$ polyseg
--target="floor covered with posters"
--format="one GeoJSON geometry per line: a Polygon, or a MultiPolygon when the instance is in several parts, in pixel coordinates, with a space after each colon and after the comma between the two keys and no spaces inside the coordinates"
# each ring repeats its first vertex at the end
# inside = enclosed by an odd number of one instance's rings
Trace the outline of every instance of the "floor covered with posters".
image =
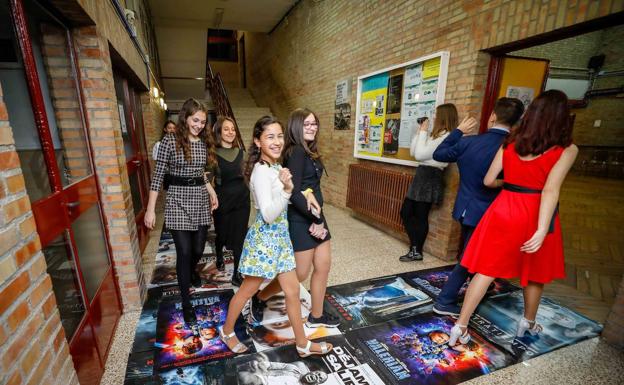
{"type": "MultiPolygon", "coordinates": [[[[327,206],[325,215],[332,229],[333,263],[325,308],[344,319],[340,329],[325,328],[305,329],[310,338],[326,339],[334,344],[335,350],[327,356],[300,359],[291,343],[293,338],[280,297],[272,301],[262,323],[247,328],[243,318],[239,319],[237,334],[255,353],[235,356],[219,340],[216,327],[224,322],[227,303],[233,292],[228,282],[232,267],[228,263],[225,273],[218,273],[211,262],[212,251],[208,245],[203,273],[204,287],[193,294],[199,325],[198,337],[184,327],[179,310],[179,294],[175,285],[175,254],[172,243],[165,233],[159,242],[160,232],[154,231],[145,255],[146,278],[151,285],[142,312],[127,313],[120,322],[102,384],[421,384],[451,384],[467,381],[476,384],[553,384],[615,384],[624,383],[624,353],[612,349],[597,337],[609,309],[570,287],[556,283],[548,286],[538,314],[538,322],[545,326],[545,332],[538,337],[512,338],[522,310],[522,295],[516,286],[506,281],[497,281],[471,321],[472,342],[451,349],[445,343],[454,320],[431,313],[431,304],[446,276],[448,263],[429,256],[423,262],[403,263],[397,260],[405,248],[405,244],[351,217],[341,210],[327,206]]],[[[309,293],[302,287],[302,314],[309,312],[309,293]]]]}

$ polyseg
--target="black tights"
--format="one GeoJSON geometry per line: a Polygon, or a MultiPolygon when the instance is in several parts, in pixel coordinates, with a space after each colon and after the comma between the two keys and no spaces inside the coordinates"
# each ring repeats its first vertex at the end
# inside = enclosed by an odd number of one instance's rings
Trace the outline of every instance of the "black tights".
{"type": "Polygon", "coordinates": [[[205,246],[208,226],[198,226],[198,230],[194,231],[178,230],[169,230],[173,238],[176,250],[176,269],[178,284],[180,289],[183,305],[190,305],[190,287],[191,275],[202,256],[205,246]]]}
{"type": "Polygon", "coordinates": [[[416,248],[419,253],[422,253],[424,244],[429,230],[428,217],[432,204],[431,202],[425,202],[415,201],[405,197],[400,213],[405,229],[410,241],[410,245],[416,248]]]}
{"type": "Polygon", "coordinates": [[[234,273],[237,272],[245,238],[248,228],[248,223],[250,208],[247,206],[224,213],[215,211],[214,220],[216,236],[215,245],[216,249],[215,252],[217,260],[223,260],[223,248],[224,246],[233,252],[234,262],[234,273]]]}

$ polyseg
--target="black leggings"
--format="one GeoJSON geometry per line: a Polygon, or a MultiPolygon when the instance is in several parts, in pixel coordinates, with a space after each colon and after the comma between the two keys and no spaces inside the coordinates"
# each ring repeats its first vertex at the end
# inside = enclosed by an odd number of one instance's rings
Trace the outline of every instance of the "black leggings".
{"type": "Polygon", "coordinates": [[[191,274],[194,270],[203,253],[206,242],[208,226],[198,226],[198,230],[194,231],[178,230],[169,230],[173,238],[176,250],[176,269],[178,284],[180,289],[183,305],[190,305],[190,288],[191,274]]]}
{"type": "Polygon", "coordinates": [[[215,212],[214,220],[216,236],[215,245],[216,248],[215,253],[218,260],[223,260],[223,246],[232,251],[234,259],[234,272],[237,272],[245,238],[247,233],[250,210],[249,205],[227,212],[215,212]]]}
{"type": "Polygon", "coordinates": [[[416,248],[419,253],[422,253],[424,244],[429,230],[428,217],[432,204],[431,202],[425,202],[415,201],[405,197],[401,210],[401,216],[405,229],[410,241],[410,245],[416,248]]]}

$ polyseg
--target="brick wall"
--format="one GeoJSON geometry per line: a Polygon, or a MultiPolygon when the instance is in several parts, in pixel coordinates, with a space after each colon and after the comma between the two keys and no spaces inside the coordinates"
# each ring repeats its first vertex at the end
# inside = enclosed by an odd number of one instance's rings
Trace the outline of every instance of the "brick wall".
{"type": "Polygon", "coordinates": [[[37,233],[15,147],[7,112],[0,88],[0,358],[0,383],[9,385],[28,384],[77,384],[78,381],[69,351],[52,287],[50,277],[46,272],[46,264],[37,233]]]}
{"type": "MultiPolygon", "coordinates": [[[[489,56],[480,50],[519,40],[622,10],[624,6],[620,3],[608,1],[595,1],[588,5],[584,2],[562,5],[560,1],[472,1],[459,3],[454,1],[372,1],[301,2],[296,7],[272,34],[246,33],[245,39],[248,68],[248,86],[260,105],[268,105],[283,121],[295,107],[307,106],[316,112],[321,120],[320,145],[329,173],[323,185],[326,200],[340,207],[345,207],[349,163],[364,162],[380,167],[414,170],[381,163],[356,160],[352,155],[355,115],[351,120],[351,130],[333,131],[334,91],[336,81],[349,77],[354,78],[351,105],[355,112],[357,77],[392,65],[399,64],[441,50],[451,52],[445,101],[456,103],[461,117],[468,113],[479,117],[487,76],[489,56]]],[[[454,257],[458,241],[457,226],[449,226],[457,179],[456,167],[450,167],[446,173],[447,191],[442,206],[432,211],[430,218],[431,235],[425,246],[426,251],[443,258],[454,257]]]]}
{"type": "Polygon", "coordinates": [[[120,124],[108,43],[107,39],[99,33],[99,27],[83,27],[74,30],[75,42],[81,77],[81,85],[85,97],[90,138],[95,158],[95,167],[102,190],[101,198],[112,249],[112,257],[115,268],[115,275],[121,291],[122,301],[125,310],[140,308],[142,295],[145,291],[141,259],[135,222],[120,124]]]}

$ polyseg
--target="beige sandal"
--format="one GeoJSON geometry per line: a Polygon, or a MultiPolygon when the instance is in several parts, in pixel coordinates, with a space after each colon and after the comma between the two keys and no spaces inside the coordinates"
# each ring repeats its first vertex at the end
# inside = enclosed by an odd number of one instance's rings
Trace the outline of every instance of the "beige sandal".
{"type": "Polygon", "coordinates": [[[320,342],[319,344],[321,348],[321,352],[313,351],[311,349],[312,345],[312,341],[308,340],[307,344],[305,348],[302,348],[298,346],[296,346],[297,351],[300,357],[306,357],[314,355],[324,355],[328,353],[333,349],[333,345],[326,343],[328,342],[320,342]]]}
{"type": "Polygon", "coordinates": [[[231,351],[237,354],[243,353],[248,351],[248,348],[243,343],[239,341],[232,349],[229,344],[230,343],[228,343],[231,339],[237,337],[234,331],[226,336],[221,325],[218,329],[219,335],[221,339],[231,351]]]}

